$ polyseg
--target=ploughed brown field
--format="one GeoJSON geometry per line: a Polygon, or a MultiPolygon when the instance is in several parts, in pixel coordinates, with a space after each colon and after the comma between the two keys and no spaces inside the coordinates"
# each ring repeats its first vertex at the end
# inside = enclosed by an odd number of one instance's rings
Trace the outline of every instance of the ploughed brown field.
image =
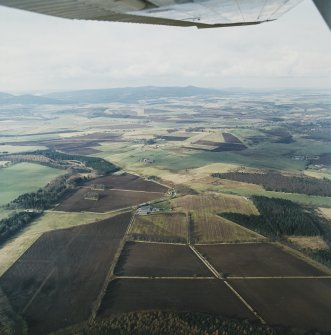
{"type": "Polygon", "coordinates": [[[160,136],[160,138],[168,141],[183,141],[187,139],[189,137],[177,136],[170,136],[164,135],[166,136],[160,136]]]}
{"type": "Polygon", "coordinates": [[[103,184],[107,188],[111,188],[127,190],[131,190],[151,192],[157,192],[164,193],[168,191],[168,188],[155,182],[146,180],[138,176],[126,173],[121,175],[113,175],[100,177],[87,182],[85,185],[91,186],[95,184],[103,184]]]}
{"type": "Polygon", "coordinates": [[[0,279],[0,286],[2,291],[6,296],[15,312],[22,316],[27,322],[29,334],[44,334],[86,320],[90,316],[93,304],[101,290],[119,244],[125,233],[131,218],[131,213],[124,213],[109,219],[98,222],[73,228],[54,231],[43,234],[19,259],[0,279]]]}
{"type": "Polygon", "coordinates": [[[327,275],[325,273],[302,260],[297,257],[292,255],[273,244],[269,243],[251,243],[247,244],[230,244],[208,245],[200,245],[196,247],[214,267],[218,271],[229,276],[248,277],[288,276],[306,276],[327,275]]]}
{"type": "Polygon", "coordinates": [[[184,245],[178,245],[162,244],[139,242],[128,242],[125,246],[114,273],[119,276],[135,276],[158,277],[184,277],[189,276],[208,277],[212,277],[213,275],[203,263],[198,258],[188,246],[184,245]]]}
{"type": "MultiPolygon", "coordinates": [[[[255,279],[253,280],[230,280],[231,284],[249,303],[269,325],[283,325],[300,329],[320,331],[331,332],[331,323],[330,319],[331,311],[331,279],[255,279]]],[[[315,331],[314,334],[319,334],[315,331]]]]}
{"type": "Polygon", "coordinates": [[[164,310],[181,311],[202,312],[230,317],[255,320],[255,317],[246,306],[241,303],[234,293],[225,285],[223,281],[215,279],[118,279],[112,281],[109,285],[105,296],[102,302],[99,312],[99,317],[105,317],[116,314],[134,311],[153,310],[164,310]]]}
{"type": "Polygon", "coordinates": [[[106,212],[114,210],[134,206],[163,197],[161,193],[155,193],[136,191],[114,190],[95,191],[100,195],[98,200],[85,199],[86,195],[91,191],[87,188],[79,188],[67,196],[55,209],[59,211],[78,212],[82,211],[99,212],[106,212]]]}
{"type": "MultiPolygon", "coordinates": [[[[116,134],[108,133],[104,133],[99,132],[80,136],[75,136],[67,138],[54,139],[33,141],[28,141],[20,142],[20,145],[24,146],[37,145],[45,146],[51,149],[60,150],[69,153],[83,155],[87,155],[99,152],[101,151],[94,148],[100,145],[100,143],[110,141],[114,142],[117,141],[122,141],[120,136],[116,134]]],[[[9,142],[9,143],[14,145],[18,142],[9,142]]]]}

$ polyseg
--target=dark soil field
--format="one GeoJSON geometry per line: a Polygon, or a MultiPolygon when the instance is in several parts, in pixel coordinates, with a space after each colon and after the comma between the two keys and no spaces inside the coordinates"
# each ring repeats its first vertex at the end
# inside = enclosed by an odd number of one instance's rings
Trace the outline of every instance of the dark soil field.
{"type": "MultiPolygon", "coordinates": [[[[248,302],[261,316],[269,325],[283,325],[306,330],[310,330],[331,332],[331,279],[257,279],[255,280],[231,280],[231,284],[248,302]]],[[[312,334],[319,334],[315,332],[312,334]]]]}
{"type": "Polygon", "coordinates": [[[157,199],[162,197],[162,194],[153,193],[136,191],[128,191],[112,190],[98,191],[99,196],[99,200],[93,200],[85,199],[86,194],[91,191],[87,188],[79,188],[64,199],[56,208],[56,210],[61,211],[78,212],[82,211],[97,212],[105,212],[114,210],[133,206],[153,200],[157,199]]]}
{"type": "Polygon", "coordinates": [[[137,243],[129,242],[126,245],[121,255],[115,271],[116,275],[133,276],[146,276],[150,277],[154,276],[167,277],[175,277],[197,276],[212,277],[213,275],[201,261],[196,256],[191,250],[190,248],[184,245],[173,245],[149,243],[137,243]]]}
{"type": "MultiPolygon", "coordinates": [[[[110,141],[115,142],[122,141],[121,137],[117,134],[96,132],[98,133],[89,134],[80,136],[76,136],[65,138],[45,140],[19,142],[19,145],[38,145],[45,146],[51,149],[60,150],[69,153],[76,154],[87,155],[95,153],[100,152],[99,150],[92,148],[100,145],[100,143],[110,141]]],[[[14,144],[12,145],[17,145],[17,142],[8,142],[14,144]]]]}
{"type": "Polygon", "coordinates": [[[183,148],[191,150],[205,151],[209,152],[213,152],[232,151],[239,151],[247,149],[247,148],[244,144],[240,143],[219,143],[217,147],[212,149],[202,148],[192,147],[188,146],[184,146],[183,148]]]}
{"type": "Polygon", "coordinates": [[[7,297],[15,312],[19,313],[26,320],[29,330],[28,334],[44,334],[87,319],[90,315],[92,307],[101,289],[114,256],[121,240],[129,224],[131,217],[131,213],[125,213],[110,219],[87,225],[45,233],[40,237],[0,279],[0,286],[3,292],[7,297]]]}
{"type": "Polygon", "coordinates": [[[226,143],[233,143],[242,144],[242,142],[237,137],[230,133],[226,133],[226,132],[222,134],[224,139],[226,143]]]}
{"type": "Polygon", "coordinates": [[[266,243],[252,243],[250,244],[230,244],[197,246],[197,248],[217,270],[229,276],[250,277],[279,276],[303,276],[326,275],[323,272],[272,244],[266,243]]]}
{"type": "Polygon", "coordinates": [[[315,164],[320,164],[329,165],[330,167],[331,163],[331,153],[324,153],[320,155],[319,159],[313,162],[315,164]]]}
{"type": "Polygon", "coordinates": [[[163,193],[167,192],[168,188],[152,181],[146,180],[135,175],[125,173],[121,175],[113,175],[97,178],[89,181],[84,185],[103,184],[107,188],[111,188],[129,190],[133,190],[151,192],[158,192],[163,193]]]}
{"type": "Polygon", "coordinates": [[[189,137],[175,136],[160,136],[160,138],[168,141],[183,141],[187,139],[189,137]]]}
{"type": "Polygon", "coordinates": [[[254,315],[249,311],[221,280],[212,279],[119,279],[111,282],[103,299],[99,313],[99,317],[107,317],[111,315],[133,311],[154,310],[186,311],[197,312],[201,312],[243,319],[255,319],[254,315]]]}
{"type": "Polygon", "coordinates": [[[240,143],[221,143],[217,148],[210,150],[214,152],[231,151],[239,151],[244,150],[247,148],[244,144],[240,143]]]}

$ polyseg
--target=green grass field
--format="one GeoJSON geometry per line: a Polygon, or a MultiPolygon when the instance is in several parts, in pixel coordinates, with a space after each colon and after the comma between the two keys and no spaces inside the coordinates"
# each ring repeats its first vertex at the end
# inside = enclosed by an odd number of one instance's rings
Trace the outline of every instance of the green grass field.
{"type": "Polygon", "coordinates": [[[4,205],[11,201],[17,197],[21,194],[35,191],[39,188],[45,185],[53,179],[58,176],[65,173],[65,171],[44,166],[36,164],[28,163],[20,163],[9,167],[0,169],[0,205],[4,205]]]}

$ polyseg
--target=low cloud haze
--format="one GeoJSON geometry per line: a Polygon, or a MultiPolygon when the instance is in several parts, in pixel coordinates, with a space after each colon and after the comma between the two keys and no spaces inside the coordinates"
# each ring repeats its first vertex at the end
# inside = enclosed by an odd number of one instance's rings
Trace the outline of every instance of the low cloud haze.
{"type": "Polygon", "coordinates": [[[256,26],[225,28],[200,30],[193,28],[164,27],[135,24],[68,20],[51,17],[0,7],[0,91],[9,92],[17,91],[54,90],[115,87],[147,85],[195,85],[209,87],[221,87],[280,88],[285,87],[331,88],[331,53],[330,32],[311,1],[306,0],[277,21],[256,26]]]}

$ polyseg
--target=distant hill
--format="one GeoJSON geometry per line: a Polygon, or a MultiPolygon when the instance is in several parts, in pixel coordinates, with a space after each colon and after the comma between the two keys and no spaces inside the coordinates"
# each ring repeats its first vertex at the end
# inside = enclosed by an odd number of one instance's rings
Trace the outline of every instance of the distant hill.
{"type": "Polygon", "coordinates": [[[147,86],[143,87],[114,88],[110,89],[98,89],[84,90],[60,92],[53,93],[45,95],[45,97],[61,100],[69,101],[77,103],[95,103],[118,102],[134,102],[139,100],[175,97],[203,96],[210,95],[221,95],[222,91],[214,89],[201,88],[192,86],[182,87],[162,87],[147,86]]]}
{"type": "Polygon", "coordinates": [[[3,99],[7,99],[11,97],[12,97],[12,95],[7,93],[0,92],[0,101],[3,99]]]}
{"type": "Polygon", "coordinates": [[[55,104],[63,104],[64,102],[63,100],[59,100],[47,97],[31,95],[13,95],[5,93],[0,92],[0,104],[15,104],[28,105],[33,104],[37,105],[50,104],[54,105],[55,104]]]}
{"type": "Polygon", "coordinates": [[[40,96],[41,95],[13,95],[0,92],[0,104],[19,104],[28,105],[33,104],[37,105],[50,104],[85,103],[89,103],[132,102],[136,102],[140,100],[145,100],[175,97],[173,98],[180,97],[221,95],[225,93],[222,90],[202,88],[192,86],[180,87],[162,87],[146,86],[144,87],[112,88],[110,89],[94,89],[86,90],[68,91],[51,93],[40,96]]]}

